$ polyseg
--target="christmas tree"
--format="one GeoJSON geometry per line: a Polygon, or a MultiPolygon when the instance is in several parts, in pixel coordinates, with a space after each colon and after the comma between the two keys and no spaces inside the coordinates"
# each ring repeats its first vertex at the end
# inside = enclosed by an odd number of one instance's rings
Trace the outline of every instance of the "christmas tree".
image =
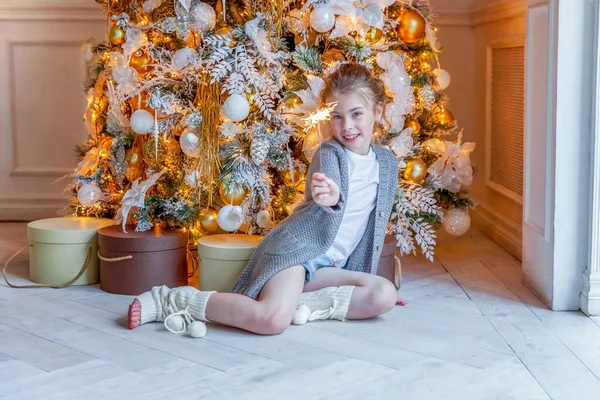
{"type": "Polygon", "coordinates": [[[133,224],[138,232],[157,226],[188,229],[193,242],[202,236],[224,231],[264,234],[288,216],[304,197],[305,172],[318,145],[328,137],[326,117],[316,122],[314,112],[328,110],[319,98],[324,76],[344,62],[362,63],[383,79],[389,99],[382,128],[377,131],[374,139],[394,152],[399,162],[397,199],[387,231],[395,236],[402,255],[419,250],[432,260],[437,230],[443,224],[450,233],[462,234],[470,223],[465,209],[474,206],[464,189],[472,182],[473,169],[469,158],[475,144],[461,142],[461,135],[444,93],[451,76],[439,66],[440,49],[427,0],[224,0],[203,2],[199,0],[95,0],[102,5],[107,16],[107,40],[101,44],[87,44],[86,57],[90,73],[86,82],[87,108],[84,118],[90,137],[76,149],[81,158],[68,189],[73,192],[72,207],[77,215],[114,218],[118,224],[133,224]]]}

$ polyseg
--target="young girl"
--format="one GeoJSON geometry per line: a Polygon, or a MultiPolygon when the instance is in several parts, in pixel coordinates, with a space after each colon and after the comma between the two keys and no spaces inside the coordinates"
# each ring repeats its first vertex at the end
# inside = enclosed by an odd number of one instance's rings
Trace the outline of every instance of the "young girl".
{"type": "Polygon", "coordinates": [[[375,317],[392,309],[397,299],[395,286],[385,278],[375,275],[395,195],[397,180],[397,162],[392,152],[371,143],[375,121],[381,118],[386,98],[382,81],[372,76],[368,69],[358,64],[343,64],[326,79],[321,96],[324,103],[337,102],[330,121],[334,139],[324,143],[315,154],[307,174],[305,202],[263,238],[237,282],[232,293],[203,292],[189,286],[177,288],[157,287],[137,297],[129,307],[129,325],[131,329],[148,322],[163,321],[172,313],[186,313],[196,320],[216,322],[260,334],[279,334],[292,323],[299,324],[318,319],[363,319],[375,317]]]}

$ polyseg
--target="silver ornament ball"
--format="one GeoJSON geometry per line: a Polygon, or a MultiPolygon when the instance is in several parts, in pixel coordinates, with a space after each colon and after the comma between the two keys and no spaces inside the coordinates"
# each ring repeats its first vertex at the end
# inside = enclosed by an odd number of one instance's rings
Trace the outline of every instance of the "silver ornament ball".
{"type": "Polygon", "coordinates": [[[81,205],[86,206],[92,206],[101,199],[102,194],[101,190],[97,185],[93,184],[83,184],[79,189],[77,194],[77,198],[81,205]]]}
{"type": "Polygon", "coordinates": [[[154,119],[152,115],[148,111],[139,109],[134,112],[131,116],[130,120],[130,124],[133,131],[138,134],[147,134],[153,129],[154,125],[154,119]]]}
{"type": "Polygon", "coordinates": [[[327,6],[322,6],[314,9],[311,14],[310,19],[310,26],[316,31],[320,33],[326,32],[332,29],[335,23],[335,16],[334,11],[331,7],[327,6]]]}
{"type": "Polygon", "coordinates": [[[199,144],[199,140],[198,136],[188,130],[181,135],[180,140],[180,146],[183,153],[190,157],[197,158],[200,154],[202,150],[199,144]]]}

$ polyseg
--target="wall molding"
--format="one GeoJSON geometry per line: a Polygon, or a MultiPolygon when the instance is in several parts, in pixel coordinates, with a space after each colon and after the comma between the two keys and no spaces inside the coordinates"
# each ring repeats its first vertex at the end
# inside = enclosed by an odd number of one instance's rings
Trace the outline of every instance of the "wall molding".
{"type": "Polygon", "coordinates": [[[42,20],[46,21],[55,20],[82,21],[91,21],[106,20],[106,16],[103,13],[100,5],[90,0],[5,0],[0,3],[0,21],[31,21],[42,20]]]}
{"type": "Polygon", "coordinates": [[[527,0],[497,0],[483,6],[476,7],[472,10],[471,17],[473,26],[492,23],[508,19],[525,16],[527,12],[527,0]]]}
{"type": "Polygon", "coordinates": [[[518,259],[522,260],[522,227],[518,224],[506,216],[494,210],[490,206],[478,201],[476,207],[472,210],[474,225],[502,247],[518,259]]]}
{"type": "Polygon", "coordinates": [[[472,26],[471,9],[464,7],[460,8],[456,7],[452,8],[441,7],[439,8],[433,8],[433,26],[465,26],[470,27],[472,26]]]}
{"type": "Polygon", "coordinates": [[[60,210],[68,207],[69,203],[67,197],[58,198],[47,197],[43,198],[0,198],[0,221],[30,221],[40,219],[57,217],[61,216],[60,210]]]}

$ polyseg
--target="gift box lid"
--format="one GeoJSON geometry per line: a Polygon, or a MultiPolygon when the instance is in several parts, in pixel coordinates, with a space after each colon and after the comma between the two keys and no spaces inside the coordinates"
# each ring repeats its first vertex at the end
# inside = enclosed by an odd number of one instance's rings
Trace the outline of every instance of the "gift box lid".
{"type": "Polygon", "coordinates": [[[100,250],[107,250],[126,253],[137,252],[149,252],[171,250],[187,246],[188,240],[188,233],[180,229],[173,229],[171,230],[155,227],[148,231],[142,232],[136,232],[133,225],[126,227],[125,233],[120,225],[112,225],[114,226],[104,227],[98,231],[98,241],[100,250]]]}
{"type": "Polygon", "coordinates": [[[396,244],[396,237],[393,235],[389,235],[389,234],[385,236],[383,249],[382,250],[381,256],[386,256],[393,255],[395,252],[397,247],[396,244]]]}
{"type": "Polygon", "coordinates": [[[198,253],[200,258],[215,259],[240,261],[245,260],[249,260],[252,254],[264,236],[243,234],[218,234],[203,237],[198,242],[198,253]]]}
{"type": "Polygon", "coordinates": [[[67,216],[62,217],[38,220],[28,223],[27,228],[29,241],[39,243],[64,244],[78,244],[87,243],[96,235],[98,230],[106,226],[115,225],[112,219],[88,217],[81,217],[67,216]]]}

